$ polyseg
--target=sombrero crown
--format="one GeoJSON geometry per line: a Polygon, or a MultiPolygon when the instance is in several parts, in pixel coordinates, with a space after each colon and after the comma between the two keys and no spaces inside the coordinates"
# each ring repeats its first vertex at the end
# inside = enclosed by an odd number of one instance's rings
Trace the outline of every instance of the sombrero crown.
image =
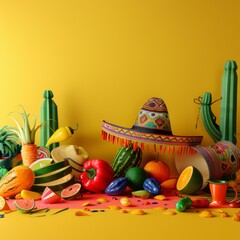
{"type": "Polygon", "coordinates": [[[144,147],[144,143],[149,143],[154,144],[154,147],[159,144],[161,149],[163,145],[166,146],[187,147],[196,145],[200,145],[202,140],[202,136],[177,136],[172,134],[171,126],[167,108],[163,100],[160,98],[152,97],[144,104],[139,113],[132,128],[126,128],[122,127],[109,123],[105,121],[102,122],[102,139],[110,141],[114,143],[120,141],[121,145],[129,145],[130,142],[136,145],[141,145],[142,149],[144,147]]]}

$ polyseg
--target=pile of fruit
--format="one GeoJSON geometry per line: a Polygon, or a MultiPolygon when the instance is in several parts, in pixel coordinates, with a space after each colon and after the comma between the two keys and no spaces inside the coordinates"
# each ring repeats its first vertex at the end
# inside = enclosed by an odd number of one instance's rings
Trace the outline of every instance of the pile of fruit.
{"type": "MultiPolygon", "coordinates": [[[[142,198],[163,197],[162,193],[163,189],[178,189],[184,193],[189,191],[189,184],[195,186],[194,191],[200,190],[202,183],[201,174],[193,167],[185,171],[184,176],[177,178],[170,178],[170,170],[168,165],[161,160],[155,161],[153,160],[146,163],[144,167],[140,167],[142,160],[142,153],[140,148],[135,149],[131,146],[119,148],[111,164],[104,160],[98,159],[86,159],[79,169],[79,178],[77,182],[73,175],[73,169],[71,163],[72,159],[65,159],[61,161],[55,161],[51,158],[41,158],[34,162],[29,166],[19,165],[6,172],[0,181],[0,195],[3,199],[14,198],[15,208],[25,213],[32,210],[35,206],[35,201],[40,200],[47,204],[55,203],[63,199],[68,200],[79,199],[85,192],[100,193],[104,193],[109,196],[124,196],[130,192],[132,196],[142,198]]],[[[6,202],[2,200],[2,204],[0,207],[1,210],[8,208],[6,202]]],[[[128,207],[129,201],[125,201],[123,205],[128,207]]]]}
{"type": "MultiPolygon", "coordinates": [[[[174,190],[181,195],[192,195],[198,192],[203,187],[203,179],[202,175],[197,168],[190,166],[183,170],[178,178],[170,178],[170,168],[164,161],[158,160],[152,160],[148,162],[141,168],[142,158],[142,151],[140,147],[136,148],[131,145],[120,147],[111,163],[101,159],[93,159],[83,158],[81,164],[68,156],[60,161],[50,157],[40,158],[27,166],[23,164],[18,165],[8,170],[2,166],[0,169],[0,211],[9,208],[5,199],[12,198],[16,199],[14,200],[15,208],[25,213],[31,211],[35,206],[35,201],[40,200],[47,204],[56,203],[63,199],[68,200],[77,199],[87,192],[96,193],[103,193],[109,196],[122,196],[131,194],[131,196],[147,199],[147,198],[164,199],[163,190],[168,189],[174,190]]],[[[183,198],[177,203],[176,208],[179,211],[184,211],[192,206],[207,207],[209,202],[204,199],[198,200],[197,202],[187,198],[183,198]]],[[[130,202],[128,198],[122,198],[122,206],[129,206],[130,202]]]]}

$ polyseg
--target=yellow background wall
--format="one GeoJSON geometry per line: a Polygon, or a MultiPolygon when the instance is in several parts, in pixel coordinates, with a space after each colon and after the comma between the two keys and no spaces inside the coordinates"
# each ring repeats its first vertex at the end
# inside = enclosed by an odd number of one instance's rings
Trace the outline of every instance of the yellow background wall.
{"type": "MultiPolygon", "coordinates": [[[[240,23],[239,12],[240,4],[238,0],[219,1],[215,0],[203,0],[199,1],[185,0],[181,1],[147,0],[51,0],[34,1],[24,0],[0,0],[0,78],[1,96],[0,107],[1,113],[0,126],[13,123],[8,116],[9,112],[15,110],[17,105],[22,104],[29,113],[40,115],[40,106],[43,100],[42,95],[47,88],[54,92],[54,100],[58,106],[60,126],[69,125],[73,127],[78,123],[80,128],[71,139],[63,144],[71,143],[83,146],[89,153],[91,157],[96,157],[111,161],[118,147],[108,142],[104,142],[100,137],[101,123],[103,119],[121,126],[131,127],[140,109],[146,100],[153,96],[162,98],[167,105],[171,121],[172,128],[174,135],[204,135],[203,146],[214,144],[204,128],[200,117],[197,130],[195,127],[199,106],[192,101],[195,97],[202,96],[205,91],[211,92],[214,100],[218,99],[221,95],[221,86],[224,63],[228,60],[235,60],[239,65],[240,23]]],[[[215,115],[219,118],[220,110],[220,102],[216,102],[213,107],[215,115]]],[[[145,158],[155,158],[150,153],[146,153],[145,158]]],[[[240,106],[240,99],[238,95],[238,106],[240,106]]],[[[239,145],[239,129],[238,131],[238,147],[239,145]]],[[[238,130],[240,125],[238,120],[238,130]]]]}

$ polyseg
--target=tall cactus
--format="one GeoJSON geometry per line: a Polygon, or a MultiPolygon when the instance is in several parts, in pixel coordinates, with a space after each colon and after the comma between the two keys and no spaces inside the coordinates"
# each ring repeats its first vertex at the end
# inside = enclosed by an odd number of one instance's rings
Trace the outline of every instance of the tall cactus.
{"type": "Polygon", "coordinates": [[[221,109],[220,118],[220,129],[222,133],[222,140],[227,140],[235,144],[236,144],[237,140],[236,135],[236,129],[237,107],[237,85],[238,77],[236,72],[237,68],[237,65],[235,61],[227,61],[224,68],[225,70],[222,79],[222,99],[220,109],[221,109]]]}
{"type": "Polygon", "coordinates": [[[47,122],[46,127],[45,125],[41,128],[40,137],[40,146],[48,148],[48,149],[50,152],[56,147],[60,145],[57,143],[52,144],[51,146],[46,147],[46,146],[46,144],[48,140],[55,130],[56,131],[58,128],[58,110],[57,106],[53,100],[52,98],[54,97],[53,92],[50,90],[45,90],[43,94],[44,101],[43,102],[40,108],[41,112],[40,116],[41,120],[41,122],[47,122]]]}
{"type": "Polygon", "coordinates": [[[237,140],[236,135],[236,129],[237,107],[237,83],[238,79],[237,72],[237,65],[235,61],[226,61],[224,68],[224,73],[222,79],[222,96],[220,110],[220,127],[216,122],[216,118],[211,109],[212,100],[211,93],[207,92],[203,93],[202,101],[200,109],[201,115],[205,129],[209,134],[212,139],[216,142],[223,140],[229,141],[236,144],[237,140]]]}

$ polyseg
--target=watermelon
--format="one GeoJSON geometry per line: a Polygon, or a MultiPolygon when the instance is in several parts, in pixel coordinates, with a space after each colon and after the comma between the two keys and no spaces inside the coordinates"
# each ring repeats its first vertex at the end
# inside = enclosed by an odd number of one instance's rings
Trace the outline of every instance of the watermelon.
{"type": "Polygon", "coordinates": [[[50,188],[48,187],[46,187],[42,194],[41,199],[44,202],[42,203],[49,204],[50,204],[58,202],[61,200],[61,197],[50,188]]]}
{"type": "Polygon", "coordinates": [[[14,202],[14,204],[17,210],[23,213],[30,213],[35,207],[35,200],[33,199],[16,199],[14,202]]]}
{"type": "Polygon", "coordinates": [[[61,191],[61,197],[66,200],[72,200],[77,198],[82,195],[80,193],[81,188],[81,184],[80,183],[76,183],[74,184],[73,184],[66,188],[61,191]]]}
{"type": "Polygon", "coordinates": [[[119,148],[114,158],[112,163],[112,167],[114,171],[114,177],[115,179],[121,177],[123,177],[128,169],[132,167],[136,167],[140,166],[142,159],[142,150],[139,146],[135,149],[134,149],[132,144],[131,144],[127,147],[122,146],[124,147],[119,148]]]}

